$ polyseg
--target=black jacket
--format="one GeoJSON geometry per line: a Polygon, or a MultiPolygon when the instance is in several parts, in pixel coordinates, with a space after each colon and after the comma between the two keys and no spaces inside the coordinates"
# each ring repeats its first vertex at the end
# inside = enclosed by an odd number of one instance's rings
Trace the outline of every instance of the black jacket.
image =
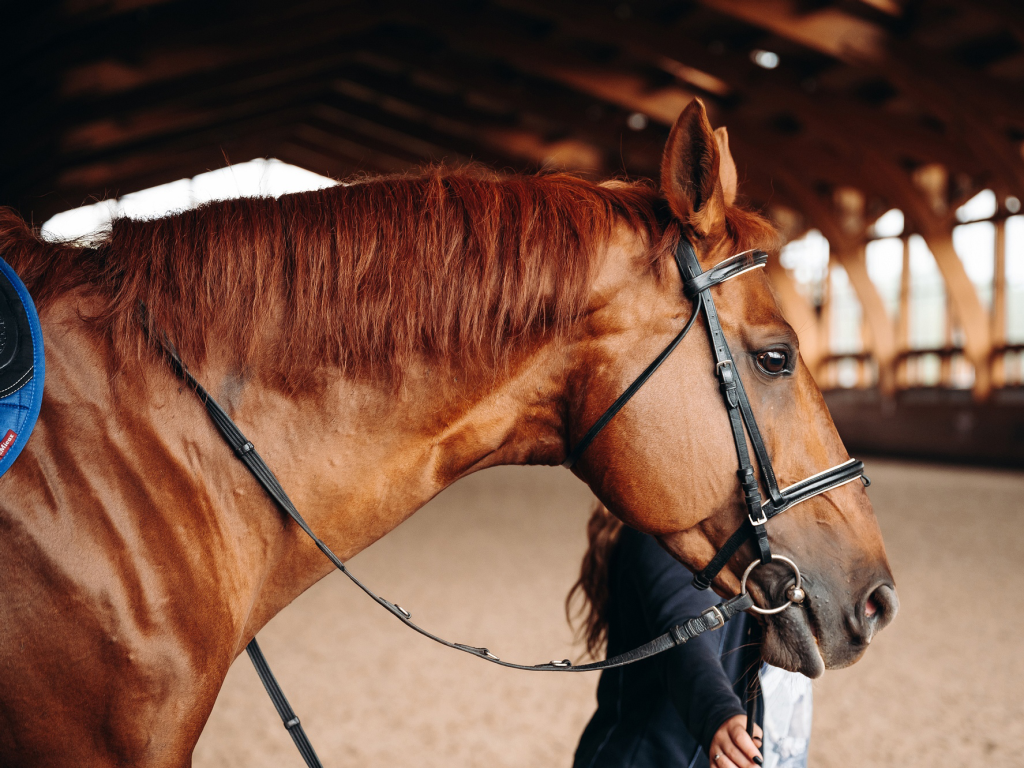
{"type": "MultiPolygon", "coordinates": [[[[745,713],[743,683],[743,655],[739,649],[756,628],[750,616],[741,613],[721,630],[710,632],[654,658],[602,673],[597,690],[598,708],[584,732],[575,755],[574,768],[687,768],[708,765],[707,750],[714,733],[727,718],[745,713]]],[[[609,657],[643,644],[721,600],[711,590],[699,591],[691,586],[691,574],[659,546],[654,538],[625,527],[612,554],[609,570],[610,582],[608,652],[609,657]]]]}

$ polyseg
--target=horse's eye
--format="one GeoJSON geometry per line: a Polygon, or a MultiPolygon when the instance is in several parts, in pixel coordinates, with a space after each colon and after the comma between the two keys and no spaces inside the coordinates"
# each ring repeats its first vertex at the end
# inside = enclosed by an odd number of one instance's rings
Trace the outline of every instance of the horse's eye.
{"type": "Polygon", "coordinates": [[[759,368],[764,372],[770,375],[779,375],[785,372],[789,369],[789,355],[786,351],[780,350],[769,350],[757,353],[756,360],[759,368]]]}

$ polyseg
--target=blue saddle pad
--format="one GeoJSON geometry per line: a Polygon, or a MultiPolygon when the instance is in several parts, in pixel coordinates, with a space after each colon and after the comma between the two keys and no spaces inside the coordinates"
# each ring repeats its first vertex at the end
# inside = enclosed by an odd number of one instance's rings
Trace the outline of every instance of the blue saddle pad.
{"type": "Polygon", "coordinates": [[[45,365],[42,332],[37,312],[28,291],[13,269],[0,258],[0,477],[8,470],[23,449],[36,423],[42,401],[45,365]]]}

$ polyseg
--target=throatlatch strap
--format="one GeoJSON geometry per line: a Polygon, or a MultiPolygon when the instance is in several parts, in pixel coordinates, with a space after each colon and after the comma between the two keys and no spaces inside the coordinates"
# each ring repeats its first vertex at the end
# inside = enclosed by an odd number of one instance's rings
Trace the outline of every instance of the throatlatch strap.
{"type": "Polygon", "coordinates": [[[727,541],[718,551],[706,567],[693,577],[692,582],[696,589],[701,590],[709,588],[712,582],[751,534],[749,520],[744,520],[743,524],[733,533],[727,541]]]}
{"type": "Polygon", "coordinates": [[[669,356],[688,333],[701,311],[701,300],[698,296],[690,317],[682,329],[663,351],[655,359],[612,404],[592,426],[584,436],[569,453],[562,466],[569,469],[574,465],[596,437],[612,419],[669,356]]]}

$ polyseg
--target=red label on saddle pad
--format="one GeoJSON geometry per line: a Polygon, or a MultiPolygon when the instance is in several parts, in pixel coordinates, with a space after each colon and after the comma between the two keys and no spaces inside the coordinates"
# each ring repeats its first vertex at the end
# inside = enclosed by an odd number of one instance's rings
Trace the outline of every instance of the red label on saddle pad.
{"type": "Polygon", "coordinates": [[[13,446],[17,438],[17,433],[9,429],[0,442],[0,459],[2,459],[12,445],[13,446]]]}

